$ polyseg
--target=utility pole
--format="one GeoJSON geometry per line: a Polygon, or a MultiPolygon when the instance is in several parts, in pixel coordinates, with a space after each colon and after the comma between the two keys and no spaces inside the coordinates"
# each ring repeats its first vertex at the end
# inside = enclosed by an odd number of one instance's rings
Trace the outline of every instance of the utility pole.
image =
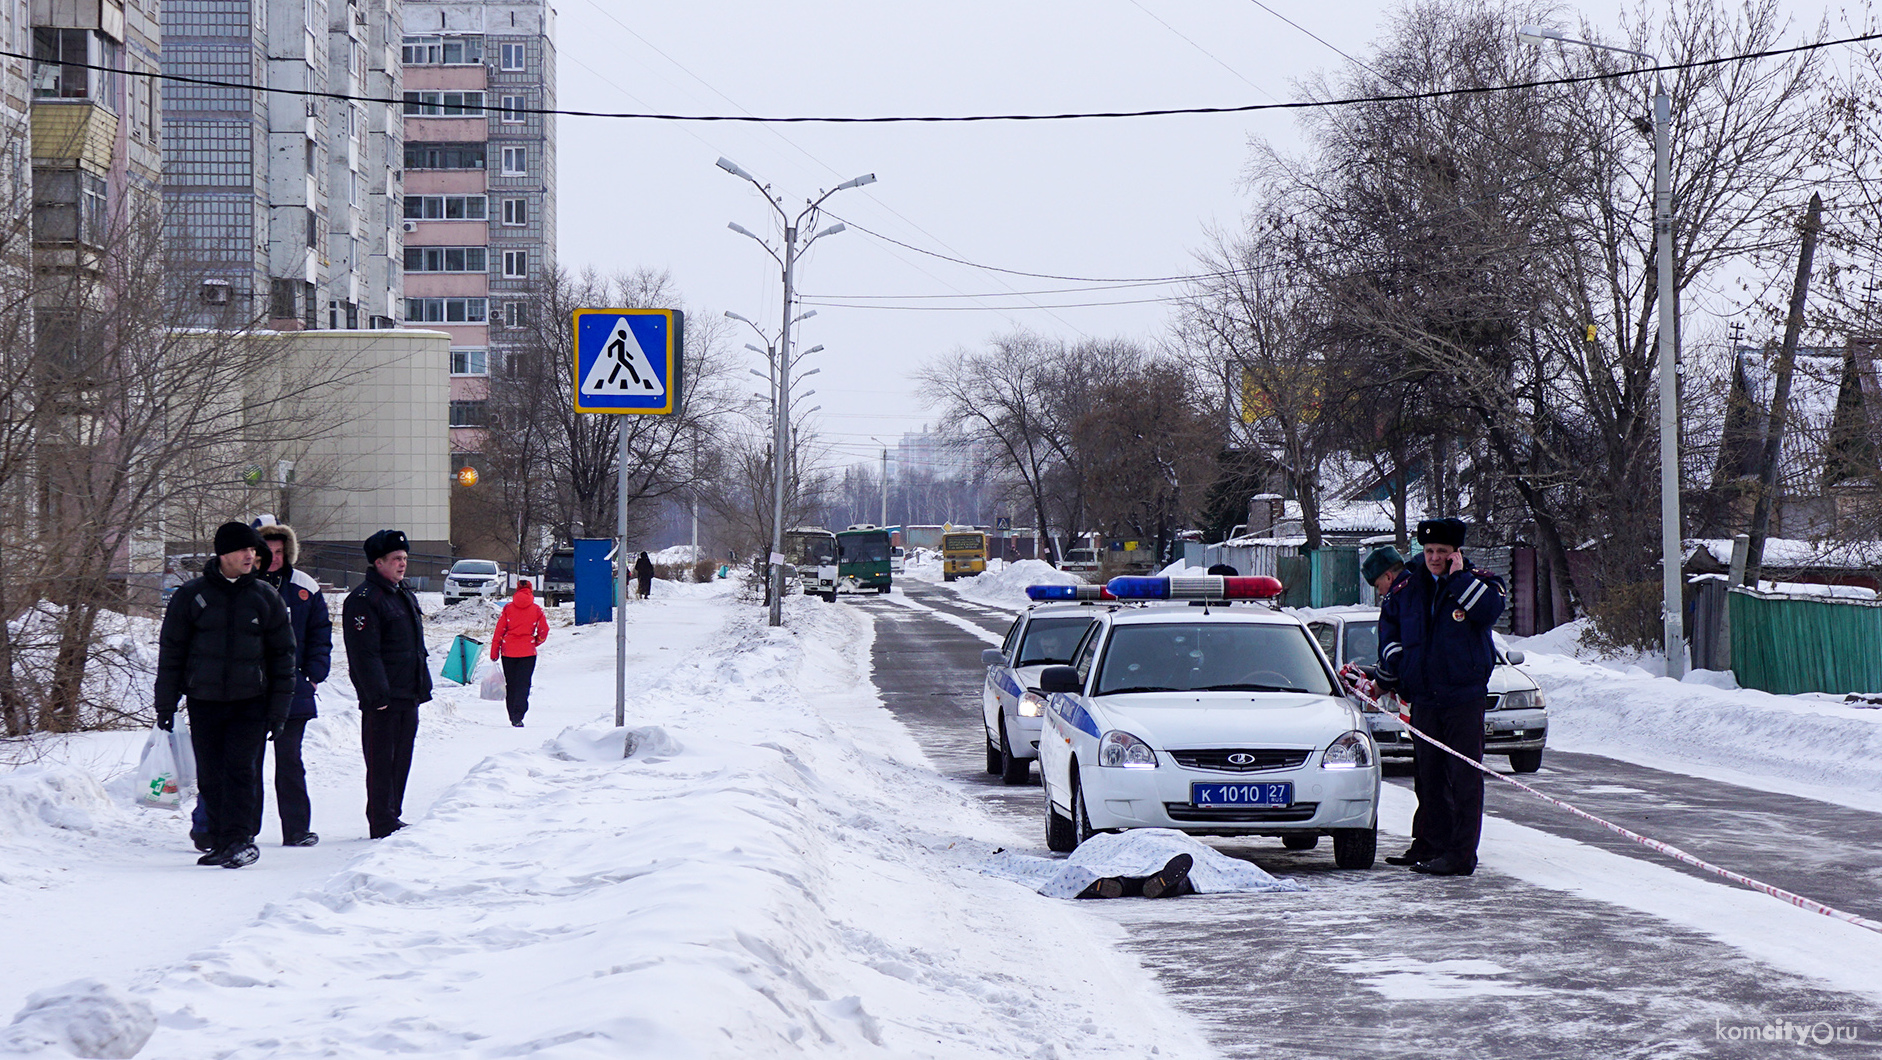
{"type": "Polygon", "coordinates": [[[888,450],[885,445],[881,451],[881,476],[882,488],[881,521],[878,525],[885,528],[889,525],[887,519],[889,482],[888,459],[888,450]]]}
{"type": "Polygon", "coordinates": [[[1820,194],[1813,194],[1807,208],[1796,274],[1781,348],[1778,353],[1769,421],[1761,457],[1759,485],[1750,528],[1744,584],[1756,586],[1761,574],[1762,560],[1775,493],[1797,346],[1802,326],[1817,237],[1821,224],[1822,204],[1820,194]]]}

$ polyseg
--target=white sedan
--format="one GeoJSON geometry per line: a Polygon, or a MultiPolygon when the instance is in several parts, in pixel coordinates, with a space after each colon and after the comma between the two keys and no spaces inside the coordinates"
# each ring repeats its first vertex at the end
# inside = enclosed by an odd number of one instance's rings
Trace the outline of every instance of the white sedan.
{"type": "Polygon", "coordinates": [[[1361,870],[1374,864],[1380,775],[1377,752],[1358,706],[1345,696],[1330,665],[1301,621],[1257,604],[1128,608],[1099,614],[1068,666],[1047,667],[1038,680],[1047,698],[1039,752],[1049,849],[1068,852],[1095,832],[1144,827],[1172,828],[1193,834],[1279,836],[1291,850],[1312,849],[1323,835],[1332,836],[1336,866],[1361,870]]]}
{"type": "Polygon", "coordinates": [[[1038,748],[1045,700],[1038,688],[1039,673],[1047,666],[1070,663],[1073,651],[1095,617],[1090,607],[1077,605],[1033,607],[1018,615],[999,649],[984,649],[981,656],[988,669],[983,687],[983,719],[987,772],[1000,776],[1006,785],[1027,783],[1038,748]]]}

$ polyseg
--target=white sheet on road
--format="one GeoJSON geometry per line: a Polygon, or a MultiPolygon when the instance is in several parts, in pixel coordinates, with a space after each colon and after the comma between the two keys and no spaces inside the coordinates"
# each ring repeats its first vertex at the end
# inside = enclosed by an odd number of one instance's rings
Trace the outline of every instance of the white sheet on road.
{"type": "Polygon", "coordinates": [[[1001,852],[988,859],[981,870],[989,875],[1018,882],[1048,897],[1072,899],[1097,879],[1109,877],[1146,877],[1162,869],[1176,854],[1190,854],[1194,862],[1188,878],[1198,894],[1270,893],[1308,890],[1304,884],[1274,877],[1252,863],[1229,857],[1183,833],[1168,829],[1138,829],[1116,834],[1102,833],[1091,837],[1064,859],[1001,852]]]}

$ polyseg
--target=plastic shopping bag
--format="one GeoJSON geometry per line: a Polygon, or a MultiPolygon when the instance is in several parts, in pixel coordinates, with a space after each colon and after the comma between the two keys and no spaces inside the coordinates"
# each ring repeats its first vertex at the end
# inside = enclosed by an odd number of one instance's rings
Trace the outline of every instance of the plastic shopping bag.
{"type": "Polygon", "coordinates": [[[176,783],[180,795],[185,797],[198,789],[198,770],[190,730],[187,711],[180,711],[174,716],[173,731],[169,734],[172,754],[176,765],[176,783]]]}
{"type": "Polygon", "coordinates": [[[489,673],[482,679],[480,690],[481,698],[488,700],[496,700],[500,701],[506,699],[506,683],[504,671],[500,665],[491,668],[489,673]]]}
{"type": "Polygon", "coordinates": [[[181,804],[182,794],[177,783],[177,769],[172,742],[172,734],[153,726],[145,746],[136,774],[137,801],[140,805],[173,809],[181,804]]]}
{"type": "Polygon", "coordinates": [[[483,643],[460,633],[453,641],[442,669],[441,677],[461,685],[467,685],[471,682],[482,659],[483,643]]]}

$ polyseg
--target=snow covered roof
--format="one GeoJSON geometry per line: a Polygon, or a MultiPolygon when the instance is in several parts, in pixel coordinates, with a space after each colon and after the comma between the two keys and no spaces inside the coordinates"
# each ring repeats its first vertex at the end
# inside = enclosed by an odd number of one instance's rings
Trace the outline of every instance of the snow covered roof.
{"type": "MultiPolygon", "coordinates": [[[[1799,539],[1770,538],[1766,541],[1763,558],[1766,568],[1871,570],[1882,567],[1882,541],[1814,541],[1799,539]]],[[[1719,565],[1728,567],[1732,559],[1733,539],[1690,539],[1685,542],[1687,561],[1702,549],[1719,565]]]]}

